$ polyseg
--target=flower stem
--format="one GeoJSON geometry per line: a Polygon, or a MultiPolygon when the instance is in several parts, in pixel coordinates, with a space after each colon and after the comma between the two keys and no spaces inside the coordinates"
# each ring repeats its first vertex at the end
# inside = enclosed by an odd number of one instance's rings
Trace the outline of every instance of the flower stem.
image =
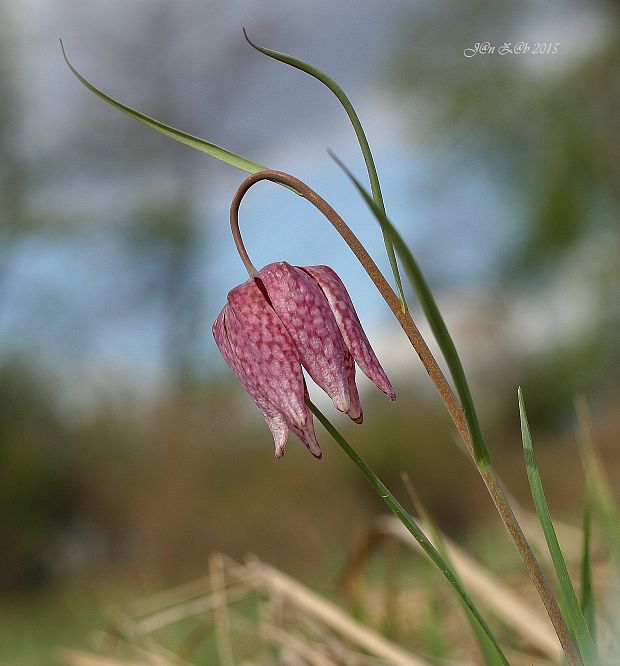
{"type": "Polygon", "coordinates": [[[306,404],[332,437],[355,464],[394,514],[417,541],[421,547],[453,587],[495,647],[503,663],[508,666],[508,662],[494,636],[472,600],[463,587],[450,565],[433,545],[421,529],[381,480],[357,452],[314,404],[306,397],[306,404]]]}
{"type": "Polygon", "coordinates": [[[398,321],[407,336],[439,393],[482,478],[493,501],[517,549],[545,607],[563,648],[570,666],[580,666],[582,662],[560,610],[554,594],[513,512],[503,488],[494,470],[483,440],[476,440],[477,448],[485,447],[477,454],[463,409],[445,376],[409,313],[403,310],[400,300],[380,271],[372,258],[349,227],[333,208],[319,195],[302,181],[285,172],[266,170],[251,175],[242,182],[235,194],[231,203],[230,220],[234,238],[245,265],[253,267],[242,244],[238,226],[238,210],[243,197],[250,187],[262,180],[268,180],[285,185],[299,193],[320,211],[335,228],[357,257],[398,321]]]}
{"type": "Polygon", "coordinates": [[[250,277],[256,276],[258,272],[251,261],[248,254],[242,239],[238,223],[238,209],[239,201],[233,211],[233,207],[231,205],[230,217],[231,229],[236,248],[241,259],[250,277]]]}

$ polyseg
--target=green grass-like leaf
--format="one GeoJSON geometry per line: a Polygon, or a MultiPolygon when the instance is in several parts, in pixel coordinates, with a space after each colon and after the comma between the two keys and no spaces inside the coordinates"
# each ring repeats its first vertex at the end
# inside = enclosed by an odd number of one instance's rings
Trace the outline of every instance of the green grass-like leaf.
{"type": "Polygon", "coordinates": [[[587,477],[583,503],[583,514],[582,527],[583,539],[581,565],[581,594],[580,605],[593,639],[596,639],[595,610],[595,604],[592,581],[591,550],[591,481],[587,477]]]}
{"type": "Polygon", "coordinates": [[[394,514],[416,540],[424,551],[448,581],[453,589],[477,621],[487,637],[492,643],[501,659],[499,663],[508,666],[508,662],[497,641],[475,604],[462,585],[451,567],[429,540],[421,529],[374,472],[334,426],[310,400],[306,398],[306,402],[313,413],[332,437],[351,459],[394,514]]]}
{"type": "Polygon", "coordinates": [[[67,56],[61,39],[61,47],[63,56],[67,65],[76,78],[88,89],[103,100],[115,108],[161,133],[199,151],[206,153],[217,159],[246,172],[253,173],[266,170],[267,168],[247,158],[230,151],[215,144],[172,127],[146,115],[124,104],[103,92],[91,83],[72,65],[67,56]]]}
{"type": "MultiPolygon", "coordinates": [[[[441,533],[421,499],[415,492],[407,477],[408,485],[408,490],[414,505],[415,510],[422,519],[438,551],[451,568],[459,581],[458,576],[448,552],[445,542],[441,533]]],[[[490,640],[485,631],[478,621],[461,599],[459,599],[473,634],[478,644],[487,666],[499,666],[503,663],[503,656],[497,649],[494,643],[490,640]]]]}
{"type": "Polygon", "coordinates": [[[565,620],[574,638],[586,666],[595,665],[599,663],[597,651],[587,623],[577,598],[556,534],[544,492],[540,475],[537,465],[528,422],[522,392],[519,387],[518,393],[519,409],[523,444],[527,474],[534,502],[538,516],[549,550],[558,580],[564,607],[565,620]]]}
{"type": "Polygon", "coordinates": [[[472,441],[476,463],[479,467],[491,465],[490,457],[482,433],[471,393],[459,355],[428,285],[417,263],[408,247],[383,210],[379,208],[366,190],[350,171],[334,154],[330,152],[333,158],[348,176],[369,207],[384,231],[390,238],[401,260],[412,286],[415,290],[442,353],[446,361],[463,409],[472,441]]]}
{"type": "MultiPolygon", "coordinates": [[[[378,207],[385,213],[385,207],[377,171],[369,144],[358,114],[344,91],[334,80],[321,70],[295,57],[255,44],[249,37],[244,27],[243,32],[246,39],[253,48],[265,55],[278,61],[293,67],[311,76],[326,86],[336,97],[344,109],[351,122],[359,144],[368,173],[373,199],[378,207]]],[[[385,247],[403,310],[408,311],[397,262],[392,242],[389,236],[383,233],[385,247]]]]}
{"type": "Polygon", "coordinates": [[[585,400],[577,401],[578,426],[577,441],[583,466],[591,493],[592,506],[602,527],[602,533],[615,564],[617,572],[620,576],[620,510],[602,463],[594,447],[592,437],[588,407],[585,400]]]}
{"type": "Polygon", "coordinates": [[[620,513],[612,491],[605,476],[601,474],[596,476],[594,481],[595,489],[593,493],[595,498],[597,513],[602,526],[602,532],[605,540],[614,560],[618,574],[620,575],[620,513]]]}

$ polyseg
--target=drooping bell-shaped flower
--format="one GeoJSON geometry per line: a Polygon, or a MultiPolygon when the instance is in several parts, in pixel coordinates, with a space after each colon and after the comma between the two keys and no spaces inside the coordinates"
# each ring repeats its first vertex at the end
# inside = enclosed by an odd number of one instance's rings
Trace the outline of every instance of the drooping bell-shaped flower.
{"type": "Polygon", "coordinates": [[[276,262],[266,266],[253,277],[229,292],[227,302],[213,325],[215,341],[224,359],[259,407],[274,436],[277,458],[283,455],[290,428],[316,457],[321,457],[321,450],[315,436],[312,416],[305,402],[307,390],[301,366],[305,368],[312,379],[328,394],[336,408],[358,423],[362,423],[362,409],[355,381],[355,363],[393,401],[396,396],[388,378],[379,363],[362,328],[346,288],[333,270],[325,266],[296,267],[284,262],[276,262]]]}

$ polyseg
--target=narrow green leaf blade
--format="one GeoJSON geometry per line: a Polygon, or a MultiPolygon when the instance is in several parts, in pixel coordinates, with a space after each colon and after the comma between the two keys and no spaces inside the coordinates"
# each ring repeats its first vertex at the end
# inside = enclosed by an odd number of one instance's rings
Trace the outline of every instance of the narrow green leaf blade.
{"type": "MultiPolygon", "coordinates": [[[[377,171],[369,144],[358,114],[344,91],[334,80],[321,70],[295,57],[255,44],[249,37],[244,27],[243,32],[246,39],[251,46],[262,54],[295,68],[306,73],[326,86],[336,97],[349,117],[358,141],[368,173],[373,199],[378,207],[385,213],[385,208],[377,171]]],[[[392,241],[384,231],[383,236],[386,250],[403,310],[407,313],[407,306],[392,241]]]]}
{"type": "Polygon", "coordinates": [[[334,154],[330,152],[332,157],[347,175],[367,204],[384,231],[390,238],[401,260],[411,284],[416,291],[421,304],[438,344],[447,364],[461,403],[472,439],[477,466],[491,466],[490,457],[482,433],[473,400],[461,361],[455,346],[428,285],[415,259],[404,241],[383,210],[379,208],[366,190],[350,171],[334,154]]]}
{"type": "Polygon", "coordinates": [[[591,634],[594,640],[596,636],[595,625],[595,604],[592,581],[591,550],[591,480],[587,478],[584,496],[583,517],[582,525],[583,541],[581,564],[581,597],[580,602],[583,614],[586,619],[591,634]]]}
{"type": "Polygon", "coordinates": [[[72,65],[67,56],[61,39],[62,53],[66,63],[73,75],[88,89],[103,100],[115,108],[163,134],[199,151],[206,153],[232,166],[249,173],[263,172],[267,168],[242,156],[230,151],[215,144],[172,127],[146,115],[118,101],[97,88],[91,83],[72,65]]]}
{"type": "MultiPolygon", "coordinates": [[[[413,487],[408,487],[408,491],[414,504],[414,508],[423,521],[438,551],[452,569],[455,576],[461,582],[450,557],[442,534],[419,496],[414,492],[413,487]]],[[[478,621],[461,599],[459,599],[465,613],[468,622],[487,665],[488,666],[499,666],[504,663],[502,658],[502,654],[498,651],[494,643],[490,640],[485,631],[478,621]]]]}
{"type": "Polygon", "coordinates": [[[351,459],[394,514],[416,540],[424,551],[448,581],[453,589],[480,625],[489,639],[495,647],[502,660],[501,662],[504,666],[508,666],[508,662],[501,649],[495,637],[486,623],[475,604],[458,579],[452,568],[428,539],[422,530],[374,472],[335,427],[307,397],[306,404],[332,437],[351,459]]]}
{"type": "Polygon", "coordinates": [[[588,406],[583,398],[576,403],[578,422],[577,441],[582,463],[591,492],[593,507],[601,523],[603,535],[616,566],[617,572],[620,576],[620,510],[610,483],[599,455],[595,449],[591,431],[591,426],[588,406]]]}
{"type": "Polygon", "coordinates": [[[564,603],[566,623],[574,637],[586,666],[599,664],[596,647],[590,633],[589,628],[577,598],[556,534],[544,492],[540,475],[537,465],[522,392],[519,387],[518,396],[523,446],[525,457],[526,469],[532,495],[538,516],[550,553],[558,580],[564,603]]]}

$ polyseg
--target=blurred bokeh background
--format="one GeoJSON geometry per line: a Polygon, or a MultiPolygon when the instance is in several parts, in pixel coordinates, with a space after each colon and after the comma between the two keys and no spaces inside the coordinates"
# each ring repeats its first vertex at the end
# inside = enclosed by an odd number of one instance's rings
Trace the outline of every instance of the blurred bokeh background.
{"type": "MultiPolygon", "coordinates": [[[[200,575],[214,549],[239,557],[249,551],[316,585],[330,586],[351,546],[382,506],[323,431],[319,433],[326,456],[316,463],[291,436],[286,458],[276,463],[270,435],[256,409],[218,357],[209,329],[229,290],[245,278],[227,228],[228,204],[244,174],[155,133],[104,104],[79,84],[62,62],[59,37],[76,67],[103,90],[154,117],[308,181],[347,219],[382,267],[388,269],[377,225],[326,151],[329,146],[361,177],[365,174],[352,131],[338,103],[316,82],[253,51],[242,38],[242,25],[258,43],[299,56],[325,70],[347,90],[366,128],[382,181],[389,216],[404,234],[432,285],[465,363],[492,451],[512,491],[526,502],[515,388],[523,386],[553,510],[570,519],[580,506],[581,482],[574,442],[574,397],[583,394],[591,404],[596,436],[614,481],[620,478],[617,452],[620,306],[620,5],[612,0],[535,2],[327,2],[302,3],[182,0],[87,1],[1,0],[0,5],[0,661],[12,664],[49,663],[56,646],[82,644],[104,605],[200,575]],[[557,54],[463,55],[464,50],[484,41],[557,44],[557,54]]],[[[395,491],[402,491],[400,472],[405,469],[442,527],[461,539],[488,525],[503,538],[478,478],[454,442],[454,432],[416,357],[345,245],[309,206],[276,185],[262,184],[247,196],[241,213],[244,236],[257,266],[273,261],[331,265],[346,282],[370,338],[400,397],[391,405],[360,378],[367,422],[359,428],[328,412],[395,491]]],[[[412,310],[428,335],[413,294],[412,310]]]]}

